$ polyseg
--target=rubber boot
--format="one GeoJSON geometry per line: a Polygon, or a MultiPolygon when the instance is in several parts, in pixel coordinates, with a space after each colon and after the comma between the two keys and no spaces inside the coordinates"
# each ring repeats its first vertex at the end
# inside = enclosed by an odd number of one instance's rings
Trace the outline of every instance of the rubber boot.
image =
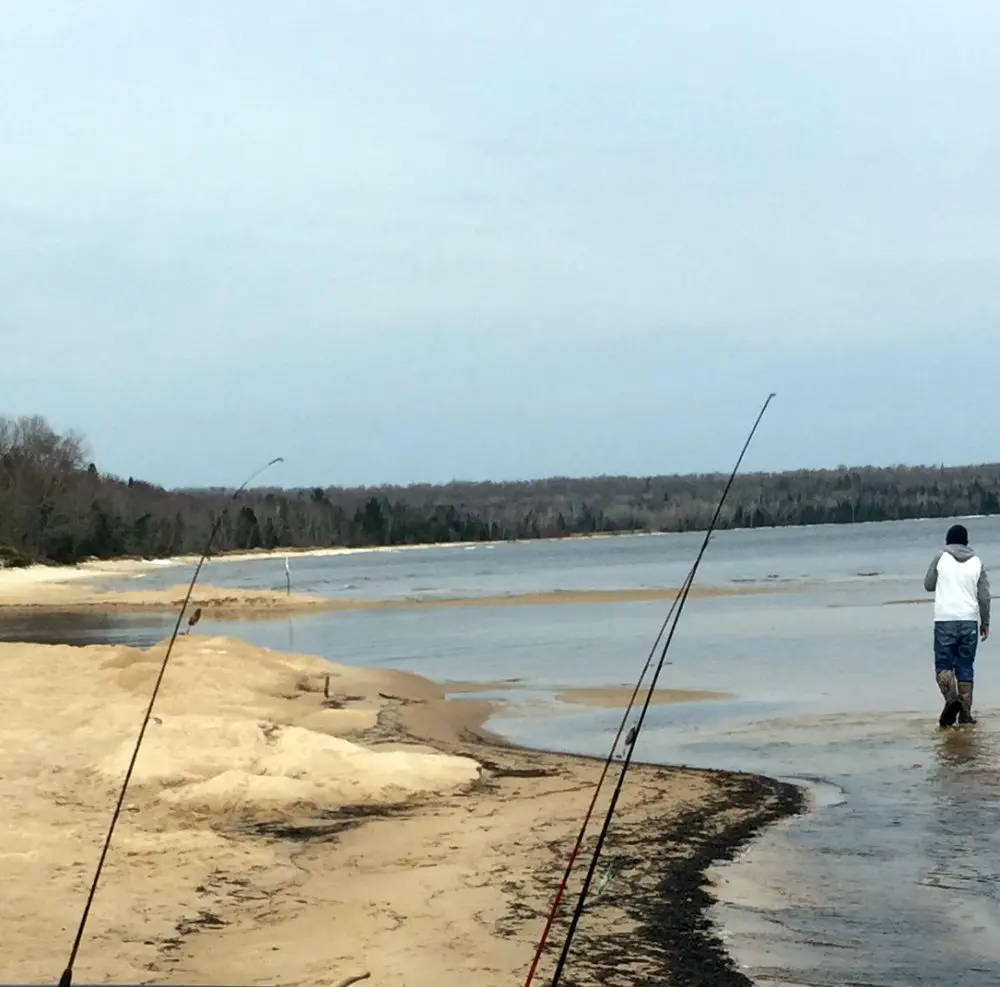
{"type": "Polygon", "coordinates": [[[945,700],[945,704],[939,719],[939,726],[944,727],[949,727],[954,725],[957,718],[963,710],[963,705],[959,691],[959,685],[952,670],[947,670],[937,673],[937,683],[940,691],[945,700]]]}
{"type": "Polygon", "coordinates": [[[961,704],[961,708],[958,721],[960,725],[974,725],[977,721],[972,714],[973,692],[973,682],[958,682],[958,688],[961,704]]]}

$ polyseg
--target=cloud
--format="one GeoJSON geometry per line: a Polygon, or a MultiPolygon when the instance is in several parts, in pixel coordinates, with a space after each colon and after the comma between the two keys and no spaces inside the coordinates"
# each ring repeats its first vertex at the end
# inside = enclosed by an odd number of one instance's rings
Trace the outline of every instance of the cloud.
{"type": "MultiPolygon", "coordinates": [[[[931,4],[823,7],[798,3],[622,6],[509,3],[500,7],[345,3],[133,4],[7,4],[0,85],[0,304],[8,409],[48,412],[94,433],[94,444],[116,463],[166,479],[229,471],[226,451],[301,433],[316,438],[311,422],[330,420],[340,477],[392,478],[625,468],[656,471],[659,457],[642,458],[656,428],[640,428],[634,449],[617,439],[618,407],[638,416],[658,387],[675,396],[674,416],[693,392],[672,353],[710,361],[716,394],[751,395],[740,382],[756,353],[769,354],[761,376],[812,377],[813,394],[833,372],[849,392],[867,359],[892,363],[896,381],[919,378],[945,342],[964,351],[998,324],[997,122],[989,99],[1000,81],[994,48],[1000,14],[983,2],[946,14],[931,4]],[[178,454],[182,439],[205,418],[227,423],[227,445],[203,460],[178,454]],[[142,438],[121,428],[121,405],[141,407],[142,438]]],[[[884,424],[855,445],[869,458],[892,457],[912,439],[908,405],[884,388],[877,396],[884,424]]],[[[849,458],[848,410],[802,404],[831,456],[849,458]]],[[[705,414],[669,461],[684,470],[725,435],[726,421],[705,414]]],[[[784,444],[782,463],[823,455],[804,427],[784,444]]],[[[302,471],[325,475],[325,460],[301,448],[302,471]]],[[[858,429],[874,414],[865,395],[858,429]]]]}

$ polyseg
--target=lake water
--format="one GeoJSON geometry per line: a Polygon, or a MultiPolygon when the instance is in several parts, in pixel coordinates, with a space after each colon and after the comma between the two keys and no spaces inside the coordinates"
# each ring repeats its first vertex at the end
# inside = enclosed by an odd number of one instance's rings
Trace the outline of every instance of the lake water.
{"type": "MultiPolygon", "coordinates": [[[[981,646],[976,689],[977,728],[939,732],[940,698],[933,679],[930,606],[921,579],[949,521],[912,522],[721,532],[714,536],[698,575],[697,585],[773,584],[774,593],[689,600],[659,685],[732,692],[735,699],[651,708],[635,752],[639,759],[748,770],[810,782],[817,803],[812,813],[769,830],[736,863],[716,869],[721,901],[716,913],[732,953],[760,985],[929,985],[957,979],[966,985],[1000,984],[1000,729],[1000,674],[994,671],[993,639],[981,646]]],[[[269,647],[319,654],[341,662],[404,668],[439,679],[488,682],[517,677],[527,686],[510,697],[550,700],[557,685],[634,685],[670,601],[330,612],[271,621],[219,622],[202,619],[200,633],[232,633],[269,647]]],[[[551,590],[644,588],[680,585],[703,537],[689,534],[411,550],[291,560],[293,590],[367,599],[506,595],[551,590]]],[[[530,745],[605,755],[621,711],[563,707],[563,716],[499,716],[489,726],[530,745]]],[[[100,618],[0,627],[0,636],[150,644],[168,634],[174,617],[100,618]]],[[[282,559],[210,563],[201,578],[212,585],[285,588],[282,559]]],[[[989,565],[1000,560],[1000,519],[967,519],[971,543],[989,565]]],[[[152,569],[139,583],[153,587],[186,581],[191,568],[152,569]]]]}

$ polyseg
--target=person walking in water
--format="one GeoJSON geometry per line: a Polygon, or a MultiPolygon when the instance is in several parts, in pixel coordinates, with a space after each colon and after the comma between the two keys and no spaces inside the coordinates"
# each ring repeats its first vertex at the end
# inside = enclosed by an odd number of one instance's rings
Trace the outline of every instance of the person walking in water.
{"type": "Polygon", "coordinates": [[[936,679],[945,704],[938,723],[943,727],[953,726],[957,717],[959,724],[973,724],[977,721],[972,715],[974,664],[979,637],[983,642],[988,638],[990,621],[990,587],[987,572],[981,560],[968,545],[968,533],[964,526],[957,524],[948,529],[945,548],[937,552],[930,564],[924,580],[925,590],[935,593],[934,608],[934,648],[936,679]]]}

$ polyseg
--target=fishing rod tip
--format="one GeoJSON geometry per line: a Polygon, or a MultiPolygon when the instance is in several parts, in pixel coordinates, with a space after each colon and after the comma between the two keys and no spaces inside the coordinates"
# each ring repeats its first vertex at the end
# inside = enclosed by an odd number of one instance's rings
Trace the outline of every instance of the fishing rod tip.
{"type": "Polygon", "coordinates": [[[278,463],[284,463],[284,457],[278,456],[271,460],[268,464],[268,466],[274,465],[278,463]]]}

